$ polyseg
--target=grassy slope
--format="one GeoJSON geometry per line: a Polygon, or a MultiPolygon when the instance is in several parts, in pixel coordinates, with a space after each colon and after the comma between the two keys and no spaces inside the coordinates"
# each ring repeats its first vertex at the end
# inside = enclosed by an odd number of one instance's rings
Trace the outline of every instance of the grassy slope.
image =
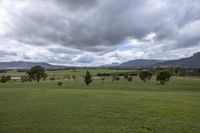
{"type": "Polygon", "coordinates": [[[111,79],[107,79],[103,85],[100,80],[96,80],[89,86],[85,86],[83,82],[79,80],[76,84],[74,81],[64,81],[64,85],[61,89],[56,86],[56,81],[52,82],[30,83],[16,83],[0,84],[0,132],[4,133],[46,133],[87,132],[96,133],[111,132],[115,133],[130,132],[144,132],[153,133],[157,132],[162,133],[181,133],[185,132],[198,133],[200,130],[200,83],[200,79],[192,78],[172,78],[171,81],[164,86],[159,85],[154,79],[146,83],[141,82],[139,79],[135,78],[130,84],[128,81],[123,80],[111,82],[111,79]]]}

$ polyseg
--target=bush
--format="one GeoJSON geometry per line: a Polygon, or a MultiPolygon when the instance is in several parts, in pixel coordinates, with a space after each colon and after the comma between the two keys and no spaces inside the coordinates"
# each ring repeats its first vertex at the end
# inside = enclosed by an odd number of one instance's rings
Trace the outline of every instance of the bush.
{"type": "Polygon", "coordinates": [[[55,79],[56,78],[52,77],[48,80],[54,81],[55,79]]]}
{"type": "Polygon", "coordinates": [[[116,81],[120,80],[120,77],[115,77],[115,80],[118,80],[116,81]]]}
{"type": "Polygon", "coordinates": [[[129,76],[137,76],[139,74],[135,73],[130,73],[129,76]]]}
{"type": "Polygon", "coordinates": [[[8,70],[0,70],[0,73],[7,73],[8,70]]]}
{"type": "Polygon", "coordinates": [[[131,82],[133,79],[131,76],[126,79],[131,82]]]}
{"type": "Polygon", "coordinates": [[[11,76],[7,76],[3,75],[3,77],[2,75],[0,81],[3,83],[5,83],[11,80],[11,76]]]}
{"type": "Polygon", "coordinates": [[[60,88],[62,86],[63,82],[58,82],[57,84],[60,88]]]}
{"type": "Polygon", "coordinates": [[[124,77],[126,80],[128,78],[128,74],[125,74],[124,77]]]}
{"type": "Polygon", "coordinates": [[[70,76],[68,75],[67,74],[67,79],[70,80],[70,76]]]}
{"type": "Polygon", "coordinates": [[[101,78],[102,82],[103,83],[104,83],[105,79],[104,77],[101,78]]]}
{"type": "Polygon", "coordinates": [[[28,82],[28,76],[24,75],[22,76],[21,77],[21,81],[24,82],[28,82]]]}

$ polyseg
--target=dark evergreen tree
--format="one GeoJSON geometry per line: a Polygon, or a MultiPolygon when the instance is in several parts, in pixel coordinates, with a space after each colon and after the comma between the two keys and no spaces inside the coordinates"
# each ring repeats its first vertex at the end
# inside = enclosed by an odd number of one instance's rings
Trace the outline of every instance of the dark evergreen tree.
{"type": "Polygon", "coordinates": [[[84,80],[86,84],[87,85],[88,85],[93,81],[92,78],[92,77],[89,71],[86,71],[86,74],[84,80]]]}

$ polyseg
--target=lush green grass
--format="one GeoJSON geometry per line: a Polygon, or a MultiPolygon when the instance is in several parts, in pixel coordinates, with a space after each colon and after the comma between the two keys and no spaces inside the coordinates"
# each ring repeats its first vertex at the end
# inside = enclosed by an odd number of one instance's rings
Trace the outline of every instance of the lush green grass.
{"type": "MultiPolygon", "coordinates": [[[[111,79],[106,79],[104,84],[101,80],[97,79],[89,86],[85,85],[82,80],[75,81],[63,80],[64,84],[61,88],[57,87],[57,81],[47,81],[39,83],[23,83],[19,82],[13,83],[0,84],[0,133],[71,133],[75,132],[98,133],[122,133],[126,132],[143,133],[200,133],[200,79],[196,78],[187,78],[173,77],[170,82],[163,86],[158,83],[154,78],[150,82],[144,83],[135,77],[131,83],[123,79],[112,82],[111,79]]],[[[65,72],[58,72],[50,72],[58,76],[62,76],[65,72]]]]}

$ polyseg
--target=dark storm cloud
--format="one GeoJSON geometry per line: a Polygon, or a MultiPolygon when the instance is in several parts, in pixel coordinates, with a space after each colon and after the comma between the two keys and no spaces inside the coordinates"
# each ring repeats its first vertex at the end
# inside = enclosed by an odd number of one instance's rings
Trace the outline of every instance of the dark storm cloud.
{"type": "MultiPolygon", "coordinates": [[[[199,28],[191,30],[192,26],[189,27],[190,35],[183,33],[187,25],[192,25],[196,21],[195,25],[199,25],[200,13],[200,1],[196,0],[143,0],[145,1],[137,0],[58,0],[44,1],[40,0],[32,1],[25,0],[29,2],[29,5],[19,10],[18,8],[9,11],[12,20],[10,25],[9,32],[7,32],[5,36],[19,41],[25,43],[36,45],[40,45],[59,44],[65,46],[88,51],[104,51],[122,43],[128,38],[133,38],[143,40],[146,36],[152,32],[156,34],[156,41],[174,42],[168,44],[173,44],[176,48],[183,47],[188,47],[192,45],[198,45],[200,41],[199,38],[199,28]]],[[[22,3],[22,1],[18,1],[18,3],[22,3]]]]}

